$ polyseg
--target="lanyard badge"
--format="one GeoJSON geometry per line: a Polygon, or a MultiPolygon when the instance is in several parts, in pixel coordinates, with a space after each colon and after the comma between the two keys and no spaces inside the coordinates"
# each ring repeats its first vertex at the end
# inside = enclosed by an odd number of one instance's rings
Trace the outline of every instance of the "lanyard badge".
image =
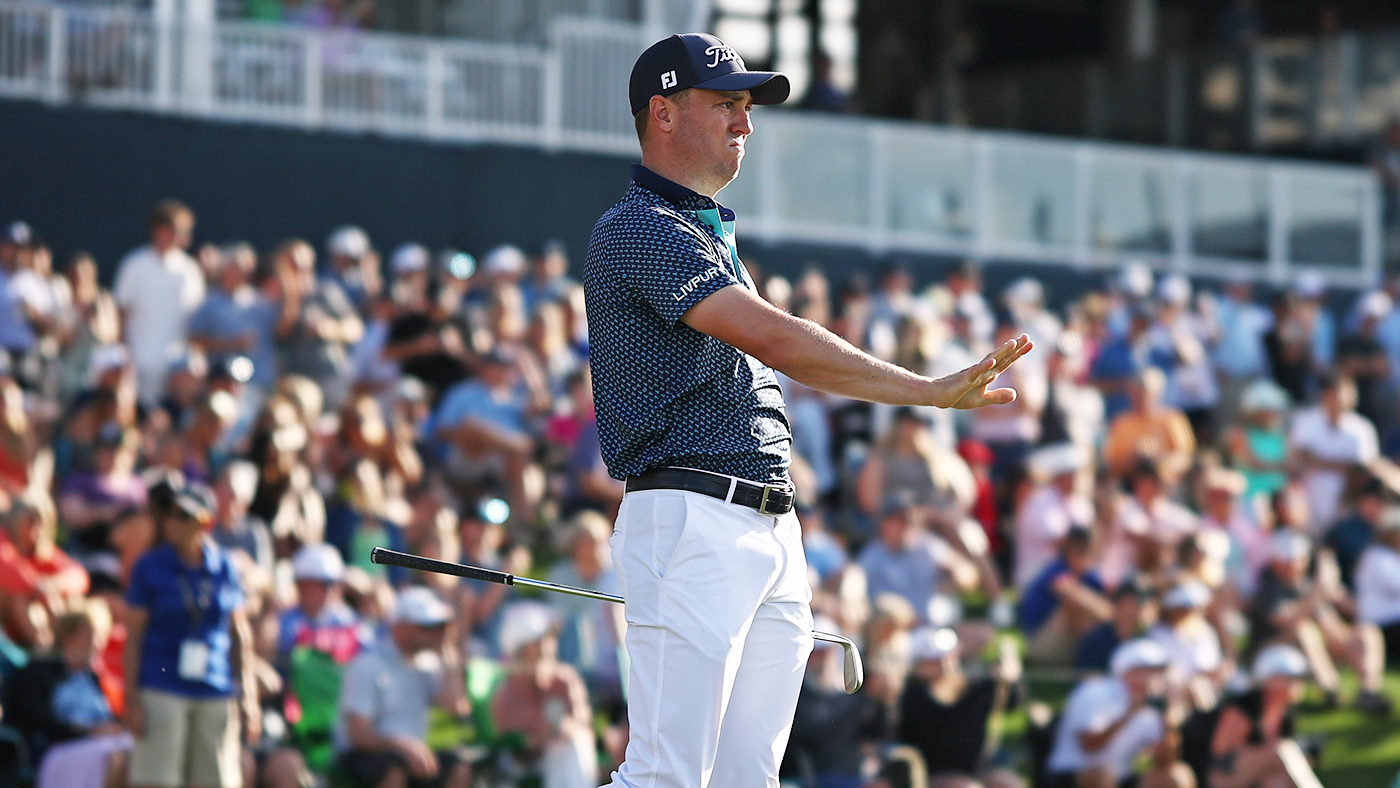
{"type": "Polygon", "coordinates": [[[208,672],[210,650],[206,641],[197,637],[198,628],[206,610],[211,607],[213,590],[210,578],[200,578],[197,596],[186,574],[182,570],[176,578],[189,619],[189,625],[186,639],[181,642],[177,668],[179,678],[190,681],[204,681],[208,672]]]}

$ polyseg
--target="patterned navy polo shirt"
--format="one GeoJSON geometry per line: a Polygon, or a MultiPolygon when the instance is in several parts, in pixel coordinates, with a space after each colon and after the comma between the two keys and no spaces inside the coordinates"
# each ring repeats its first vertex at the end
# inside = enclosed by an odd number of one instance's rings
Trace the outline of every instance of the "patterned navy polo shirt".
{"type": "Polygon", "coordinates": [[[611,476],[622,479],[662,466],[680,466],[716,472],[764,483],[787,482],[792,434],[774,371],[733,347],[688,327],[680,319],[690,308],[721,288],[740,283],[754,287],[740,261],[732,259],[724,239],[692,212],[718,210],[723,221],[733,221],[733,213],[708,198],[634,164],[630,189],[596,224],[588,247],[584,276],[595,401],[602,454],[611,476]]]}

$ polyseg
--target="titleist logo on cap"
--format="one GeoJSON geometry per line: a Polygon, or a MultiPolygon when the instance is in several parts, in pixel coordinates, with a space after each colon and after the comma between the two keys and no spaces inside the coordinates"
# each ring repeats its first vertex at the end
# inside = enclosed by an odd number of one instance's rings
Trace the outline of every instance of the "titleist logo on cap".
{"type": "Polygon", "coordinates": [[[715,58],[706,66],[709,68],[715,68],[720,62],[735,61],[741,70],[745,70],[744,63],[738,54],[730,47],[726,45],[721,45],[717,46],[710,46],[704,50],[705,55],[715,58]]]}

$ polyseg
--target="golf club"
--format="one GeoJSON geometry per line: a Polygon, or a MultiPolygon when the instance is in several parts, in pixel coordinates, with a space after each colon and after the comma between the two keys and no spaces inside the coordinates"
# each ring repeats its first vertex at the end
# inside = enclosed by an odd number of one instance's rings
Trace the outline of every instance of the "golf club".
{"type": "MultiPolygon", "coordinates": [[[[511,586],[521,586],[614,603],[624,603],[622,596],[518,576],[509,573],[461,564],[376,547],[371,550],[371,563],[451,575],[511,586]]],[[[864,683],[863,665],[858,649],[849,638],[825,632],[812,631],[813,639],[839,644],[843,648],[844,688],[849,695],[855,693],[864,683]]]]}

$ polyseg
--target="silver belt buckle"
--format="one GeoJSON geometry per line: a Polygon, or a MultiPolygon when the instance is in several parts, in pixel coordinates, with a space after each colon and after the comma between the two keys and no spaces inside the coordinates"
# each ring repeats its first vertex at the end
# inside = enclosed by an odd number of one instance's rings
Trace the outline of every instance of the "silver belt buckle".
{"type": "Polygon", "coordinates": [[[788,487],[781,487],[774,485],[764,485],[758,508],[759,513],[768,516],[781,516],[782,512],[769,511],[767,508],[769,501],[770,492],[777,490],[781,492],[787,492],[791,489],[788,487]]]}

